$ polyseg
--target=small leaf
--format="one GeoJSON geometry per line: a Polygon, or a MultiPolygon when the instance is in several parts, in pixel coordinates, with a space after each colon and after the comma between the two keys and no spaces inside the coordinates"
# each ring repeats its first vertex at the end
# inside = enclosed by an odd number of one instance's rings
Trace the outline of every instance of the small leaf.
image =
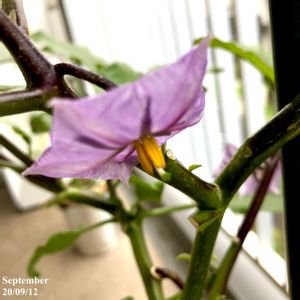
{"type": "Polygon", "coordinates": [[[127,297],[120,299],[123,300],[133,300],[135,299],[131,296],[127,296],[127,297]]]}
{"type": "Polygon", "coordinates": [[[21,137],[30,148],[32,141],[32,140],[29,134],[24,131],[21,127],[14,125],[12,125],[12,127],[13,131],[21,137]]]}
{"type": "Polygon", "coordinates": [[[135,175],[132,175],[130,179],[130,184],[132,184],[134,188],[136,197],[138,201],[146,201],[159,202],[161,201],[161,197],[164,185],[163,183],[158,181],[153,183],[149,183],[145,181],[141,178],[135,175]]]}
{"type": "MultiPolygon", "coordinates": [[[[271,65],[264,56],[256,52],[250,50],[246,47],[244,47],[233,42],[226,42],[216,38],[212,38],[210,44],[211,48],[218,48],[222,49],[231,53],[237,57],[249,63],[259,71],[268,81],[272,85],[274,85],[274,73],[273,69],[271,65]]],[[[194,44],[197,44],[203,39],[201,38],[194,41],[194,44]]]]}
{"type": "Polygon", "coordinates": [[[51,118],[48,114],[44,113],[39,113],[41,114],[35,114],[31,116],[30,120],[30,124],[32,132],[36,133],[40,133],[49,132],[51,128],[51,118]]]}
{"type": "Polygon", "coordinates": [[[37,32],[30,37],[35,41],[42,47],[44,51],[55,54],[56,55],[68,59],[73,62],[76,62],[76,64],[86,66],[90,70],[94,72],[98,73],[99,68],[101,68],[105,65],[104,61],[99,58],[90,52],[89,48],[68,43],[61,42],[54,39],[41,32],[37,32]]]}
{"type": "Polygon", "coordinates": [[[106,224],[111,222],[115,222],[115,219],[111,218],[113,219],[108,219],[85,227],[70,231],[58,233],[50,237],[47,242],[43,245],[38,247],[35,251],[30,260],[27,268],[27,272],[30,277],[39,277],[40,273],[36,269],[36,265],[43,256],[57,252],[63,250],[68,247],[72,245],[76,240],[78,238],[83,234],[89,231],[106,224]]]}
{"type": "Polygon", "coordinates": [[[189,165],[188,169],[191,173],[192,171],[197,169],[203,166],[200,164],[194,164],[190,166],[189,165]]]}
{"type": "Polygon", "coordinates": [[[179,254],[176,258],[179,260],[190,262],[191,258],[191,254],[189,253],[183,253],[179,254]]]}
{"type": "Polygon", "coordinates": [[[45,244],[37,248],[32,256],[28,265],[27,272],[30,277],[36,277],[40,276],[40,274],[36,269],[36,265],[43,256],[57,252],[63,250],[68,247],[72,245],[75,241],[81,235],[86,232],[87,228],[80,228],[80,229],[72,231],[65,232],[54,234],[56,235],[51,236],[45,244]]]}

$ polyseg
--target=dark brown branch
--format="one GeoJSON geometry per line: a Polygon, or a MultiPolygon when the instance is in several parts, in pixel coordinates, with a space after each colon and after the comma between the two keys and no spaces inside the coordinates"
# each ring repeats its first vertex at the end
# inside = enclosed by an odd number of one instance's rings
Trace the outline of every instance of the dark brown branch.
{"type": "Polygon", "coordinates": [[[280,158],[279,153],[274,156],[267,162],[262,180],[260,182],[252,200],[251,205],[239,230],[237,236],[241,245],[242,245],[248,233],[252,227],[256,217],[266,195],[275,171],[278,166],[280,158]]]}
{"type": "Polygon", "coordinates": [[[184,284],[182,279],[181,279],[177,273],[169,269],[165,268],[158,267],[154,267],[154,271],[157,276],[161,279],[167,278],[169,279],[176,284],[177,287],[182,290],[184,288],[184,284]]]}
{"type": "Polygon", "coordinates": [[[11,13],[15,14],[16,22],[16,23],[24,32],[24,33],[28,35],[29,32],[28,27],[27,20],[24,11],[22,0],[2,0],[2,8],[6,14],[6,15],[10,16],[11,13]]]}
{"type": "Polygon", "coordinates": [[[28,88],[35,87],[52,87],[57,84],[57,77],[53,67],[48,61],[35,47],[29,39],[19,28],[19,27],[12,22],[10,20],[6,15],[3,10],[0,10],[0,38],[11,54],[15,60],[23,74],[27,84],[28,88]]]}
{"type": "Polygon", "coordinates": [[[75,77],[79,79],[85,80],[100,87],[101,88],[106,91],[110,90],[118,86],[115,83],[104,77],[91,72],[82,68],[78,66],[66,63],[59,63],[54,66],[54,68],[58,76],[70,75],[75,77]]]}
{"type": "MultiPolygon", "coordinates": [[[[220,294],[224,294],[231,271],[233,267],[244,242],[249,232],[253,225],[260,208],[267,193],[272,179],[274,175],[275,171],[278,166],[280,158],[279,152],[267,162],[263,176],[254,194],[253,199],[241,226],[238,231],[237,238],[231,245],[220,265],[216,272],[215,271],[216,276],[214,282],[214,286],[210,288],[214,291],[214,296],[216,293],[220,294]]],[[[208,299],[214,299],[213,297],[208,299]]]]}

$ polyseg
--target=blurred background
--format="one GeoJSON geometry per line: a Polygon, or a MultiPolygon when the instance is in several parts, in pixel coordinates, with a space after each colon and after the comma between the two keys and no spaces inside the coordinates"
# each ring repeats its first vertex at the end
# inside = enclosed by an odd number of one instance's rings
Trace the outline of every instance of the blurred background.
{"type": "MultiPolygon", "coordinates": [[[[168,146],[185,166],[201,164],[195,173],[205,179],[212,180],[218,170],[225,154],[226,145],[232,144],[237,147],[276,113],[274,87],[263,74],[247,61],[252,52],[271,68],[272,64],[268,0],[183,0],[126,0],[67,0],[63,1],[49,0],[35,1],[23,0],[30,34],[35,43],[53,62],[70,61],[110,78],[120,84],[135,80],[143,74],[163,65],[173,62],[191,48],[196,39],[209,34],[220,41],[210,48],[208,70],[204,83],[206,90],[206,107],[203,121],[179,134],[168,142],[168,146]],[[243,55],[242,60],[234,46],[236,42],[243,55]]],[[[55,289],[55,299],[63,299],[61,295],[69,294],[71,299],[121,299],[121,291],[126,297],[126,287],[139,299],[145,299],[138,276],[131,278],[131,268],[134,264],[126,241],[118,233],[115,244],[109,239],[101,242],[114,244],[109,254],[88,258],[69,251],[44,260],[43,276],[52,278],[52,283],[41,299],[51,299],[51,291],[55,289]],[[91,284],[83,290],[79,282],[83,274],[91,284]],[[98,278],[99,273],[107,272],[111,267],[112,275],[103,281],[98,278]],[[108,294],[97,294],[99,290],[103,293],[108,290],[108,294]],[[74,287],[79,291],[74,294],[74,287]]],[[[284,257],[281,183],[277,193],[269,193],[253,229],[249,234],[230,281],[230,291],[234,299],[288,299],[286,293],[286,267],[284,257]],[[261,298],[253,297],[253,290],[261,290],[261,298]]],[[[48,235],[67,226],[67,221],[58,209],[32,211],[35,206],[50,198],[49,194],[28,184],[10,171],[4,170],[1,191],[1,202],[0,235],[10,246],[0,245],[0,266],[4,261],[6,268],[1,267],[0,272],[12,276],[25,276],[26,261],[36,246],[44,242],[48,235]],[[13,200],[13,206],[5,202],[4,198],[13,200]]],[[[191,212],[175,214],[147,227],[149,234],[149,242],[156,258],[164,264],[168,262],[181,273],[186,272],[186,266],[171,261],[180,253],[179,243],[189,250],[194,231],[186,218],[191,212]],[[172,224],[171,229],[179,233],[171,235],[163,229],[166,224],[172,224]],[[166,239],[164,247],[160,239],[166,239]],[[172,256],[167,252],[169,244],[172,256]]],[[[48,134],[38,129],[32,130],[32,114],[23,114],[0,119],[1,132],[14,137],[15,142],[26,150],[28,146],[15,126],[30,134],[33,130],[31,150],[36,157],[49,143],[48,134]]],[[[252,196],[239,194],[233,201],[231,208],[225,216],[223,224],[224,233],[220,235],[216,249],[216,256],[222,256],[229,242],[229,236],[236,233],[252,196]]],[[[2,45],[0,51],[0,86],[21,86],[25,84],[20,72],[11,60],[2,45]]],[[[191,200],[169,188],[164,190],[163,204],[185,203],[191,200]]],[[[80,92],[95,93],[99,91],[91,86],[70,79],[80,92]]],[[[112,231],[106,231],[106,236],[113,236],[112,231]]]]}

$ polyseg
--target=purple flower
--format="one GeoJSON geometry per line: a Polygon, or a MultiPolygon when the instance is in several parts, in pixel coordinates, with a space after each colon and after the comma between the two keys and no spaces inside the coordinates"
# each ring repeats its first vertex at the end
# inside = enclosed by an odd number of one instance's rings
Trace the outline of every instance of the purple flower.
{"type": "MultiPolygon", "coordinates": [[[[260,166],[252,173],[239,189],[239,193],[242,195],[248,195],[252,194],[256,191],[257,187],[260,182],[262,178],[264,173],[264,169],[263,166],[260,166]]],[[[235,145],[231,144],[227,144],[225,147],[225,154],[223,159],[217,169],[215,170],[213,175],[216,176],[221,172],[223,168],[227,165],[238,149],[235,145]]],[[[280,165],[279,163],[274,173],[271,181],[269,187],[268,191],[277,194],[279,193],[279,179],[281,174],[281,170],[280,165]]]]}
{"type": "Polygon", "coordinates": [[[199,122],[202,117],[205,102],[202,82],[206,68],[209,38],[205,38],[201,43],[176,62],[159,70],[149,74],[130,84],[112,90],[105,94],[85,98],[80,101],[57,99],[51,101],[54,111],[51,135],[51,145],[33,165],[25,171],[23,175],[40,174],[52,177],[96,178],[109,179],[117,178],[127,183],[133,167],[140,162],[144,170],[152,175],[155,170],[166,167],[160,145],[168,139],[185,128],[199,122]]]}

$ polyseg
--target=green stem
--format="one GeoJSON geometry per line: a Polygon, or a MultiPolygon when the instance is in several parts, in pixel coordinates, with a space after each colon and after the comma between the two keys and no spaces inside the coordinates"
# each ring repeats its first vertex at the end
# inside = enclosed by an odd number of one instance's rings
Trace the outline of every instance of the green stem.
{"type": "Polygon", "coordinates": [[[29,156],[28,156],[22,151],[12,143],[4,136],[1,133],[0,135],[0,145],[7,149],[8,151],[21,161],[27,166],[31,165],[33,162],[29,156]]]}
{"type": "Polygon", "coordinates": [[[203,294],[207,275],[213,249],[215,242],[220,226],[221,222],[221,218],[217,218],[211,223],[203,229],[199,228],[194,241],[189,269],[187,277],[184,288],[182,293],[181,300],[200,300],[203,294]]]}
{"type": "Polygon", "coordinates": [[[180,211],[197,207],[195,203],[191,204],[182,205],[166,207],[157,208],[149,210],[144,211],[142,217],[146,217],[144,218],[151,217],[157,217],[180,211]]]}
{"type": "Polygon", "coordinates": [[[238,239],[234,240],[233,240],[223,259],[221,264],[218,269],[216,276],[213,280],[213,284],[211,288],[209,290],[209,296],[208,300],[213,300],[217,299],[219,295],[221,295],[226,287],[227,281],[231,272],[231,270],[240,250],[242,246],[242,245],[238,239]]]}
{"type": "Polygon", "coordinates": [[[247,213],[242,224],[239,229],[237,236],[232,242],[230,247],[227,251],[215,274],[213,281],[209,289],[209,300],[213,300],[217,298],[217,296],[224,294],[227,283],[233,267],[244,242],[246,238],[248,233],[253,225],[260,208],[267,193],[271,181],[279,162],[280,157],[278,153],[270,160],[266,166],[263,177],[259,184],[247,213]]]}
{"type": "Polygon", "coordinates": [[[46,111],[45,103],[51,98],[60,94],[59,89],[54,88],[50,90],[35,89],[31,90],[26,90],[14,92],[4,93],[0,95],[0,116],[4,116],[26,112],[38,110],[42,110],[46,111]]]}
{"type": "Polygon", "coordinates": [[[81,191],[79,190],[72,189],[68,190],[65,190],[56,195],[53,199],[49,200],[45,205],[45,206],[49,206],[60,203],[62,204],[67,201],[71,201],[71,202],[83,204],[107,211],[111,214],[115,214],[116,210],[116,206],[113,204],[109,203],[103,199],[98,195],[94,193],[81,191]]]}
{"type": "Polygon", "coordinates": [[[149,300],[160,300],[164,299],[162,290],[161,283],[152,277],[150,270],[153,265],[145,242],[143,233],[142,228],[142,224],[136,220],[129,223],[126,232],[130,239],[133,250],[135,256],[136,262],[138,266],[149,300]]]}
{"type": "Polygon", "coordinates": [[[300,95],[298,95],[291,103],[287,105],[269,122],[260,130],[254,135],[246,140],[232,159],[215,181],[222,191],[224,206],[227,206],[234,195],[245,180],[259,165],[269,157],[273,155],[285,144],[300,134],[300,95]]]}
{"type": "Polygon", "coordinates": [[[10,161],[4,160],[6,159],[1,159],[1,154],[0,156],[0,168],[8,168],[13,170],[17,172],[17,173],[21,173],[24,169],[24,167],[17,165],[14,163],[10,161]]]}
{"type": "MultiPolygon", "coordinates": [[[[171,174],[171,177],[165,182],[174,187],[184,193],[196,202],[199,208],[206,209],[215,209],[220,207],[222,203],[220,190],[217,185],[206,182],[195,175],[190,171],[184,167],[181,163],[174,158],[172,153],[168,149],[165,154],[166,166],[165,171],[171,174]]],[[[161,179],[160,176],[156,178],[161,179]]]]}

